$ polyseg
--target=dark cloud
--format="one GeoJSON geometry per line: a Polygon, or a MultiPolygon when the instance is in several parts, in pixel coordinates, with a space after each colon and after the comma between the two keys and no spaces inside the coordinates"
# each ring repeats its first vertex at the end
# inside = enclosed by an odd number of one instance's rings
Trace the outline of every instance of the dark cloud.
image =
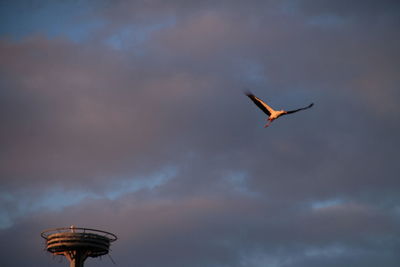
{"type": "Polygon", "coordinates": [[[400,6],[398,2],[394,0],[386,0],[378,2],[371,0],[361,2],[353,0],[351,1],[346,1],[340,0],[335,2],[324,0],[317,3],[309,0],[303,1],[297,1],[297,7],[300,7],[300,10],[304,11],[308,14],[315,15],[324,15],[328,14],[346,17],[362,17],[366,19],[375,19],[380,16],[391,16],[395,17],[398,10],[399,10],[400,6]]]}
{"type": "MultiPolygon", "coordinates": [[[[29,255],[37,262],[45,266],[55,264],[55,260],[40,253],[39,247],[43,247],[43,241],[31,234],[46,225],[55,227],[60,223],[78,222],[107,230],[111,228],[121,238],[112,245],[112,256],[119,264],[126,263],[144,266],[157,266],[163,264],[170,266],[192,265],[197,266],[255,266],[262,263],[276,261],[288,266],[304,265],[329,259],[327,264],[363,264],[358,258],[365,258],[373,260],[382,259],[390,266],[396,265],[398,243],[391,235],[398,234],[396,218],[388,213],[383,213],[370,206],[349,203],[316,210],[290,204],[277,203],[264,198],[231,197],[209,196],[205,198],[191,197],[174,201],[163,199],[140,199],[133,195],[126,196],[115,202],[109,201],[87,200],[85,204],[72,207],[56,213],[39,213],[16,225],[1,234],[3,238],[12,238],[19,251],[13,246],[4,246],[2,250],[11,256],[22,253],[29,255]],[[376,257],[376,253],[384,253],[387,257],[376,257]],[[33,246],[36,250],[27,252],[33,246]]],[[[102,261],[88,260],[88,263],[104,266],[110,265],[109,259],[103,257],[102,261]]],[[[2,258],[2,263],[8,266],[14,258],[2,258]]]]}
{"type": "MultiPolygon", "coordinates": [[[[50,266],[57,264],[44,250],[39,233],[46,228],[75,225],[115,232],[120,238],[113,246],[112,258],[120,265],[156,266],[358,266],[397,266],[399,208],[397,151],[399,130],[397,105],[399,77],[398,38],[394,10],[398,5],[389,1],[379,4],[368,1],[362,6],[351,0],[346,8],[342,2],[279,1],[219,2],[105,1],[90,4],[85,17],[80,14],[78,22],[87,25],[91,21],[101,21],[101,26],[87,31],[85,38],[77,40],[61,33],[49,36],[43,28],[18,40],[0,39],[0,121],[2,129],[0,133],[0,235],[3,240],[13,240],[0,248],[9,258],[1,258],[1,266],[21,266],[25,265],[50,266]],[[289,109],[316,102],[312,109],[279,119],[269,129],[262,129],[265,115],[242,94],[246,88],[275,107],[289,109]]],[[[105,256],[102,261],[88,260],[87,265],[109,266],[110,262],[105,256]]]]}

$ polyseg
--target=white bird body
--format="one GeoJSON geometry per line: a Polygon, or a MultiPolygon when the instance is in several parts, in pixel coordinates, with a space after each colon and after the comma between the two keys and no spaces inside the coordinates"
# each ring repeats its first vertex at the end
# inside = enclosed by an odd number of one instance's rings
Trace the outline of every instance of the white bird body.
{"type": "Polygon", "coordinates": [[[252,94],[251,92],[247,92],[246,94],[262,111],[268,115],[268,120],[269,122],[263,127],[268,127],[272,121],[273,121],[283,115],[285,115],[297,112],[303,110],[307,109],[313,106],[314,104],[312,103],[306,107],[294,110],[289,111],[281,110],[275,110],[263,101],[257,97],[252,94]]]}
{"type": "Polygon", "coordinates": [[[271,113],[270,111],[271,115],[270,114],[269,118],[271,121],[276,119],[286,113],[284,112],[286,111],[282,110],[277,111],[273,110],[271,113]]]}

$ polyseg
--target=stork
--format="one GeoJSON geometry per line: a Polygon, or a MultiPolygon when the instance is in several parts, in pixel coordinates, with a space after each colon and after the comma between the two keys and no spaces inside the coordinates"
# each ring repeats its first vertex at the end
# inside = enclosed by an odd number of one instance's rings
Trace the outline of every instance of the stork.
{"type": "Polygon", "coordinates": [[[288,111],[282,110],[275,110],[268,105],[263,101],[248,91],[248,92],[245,93],[262,111],[268,115],[268,122],[264,127],[264,128],[269,126],[274,120],[284,115],[292,114],[293,113],[310,108],[315,104],[313,103],[312,103],[305,107],[293,110],[288,111]]]}

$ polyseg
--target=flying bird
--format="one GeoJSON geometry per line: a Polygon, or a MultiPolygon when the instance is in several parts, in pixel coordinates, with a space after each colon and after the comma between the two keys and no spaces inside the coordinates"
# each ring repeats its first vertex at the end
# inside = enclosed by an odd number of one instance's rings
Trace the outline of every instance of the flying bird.
{"type": "Polygon", "coordinates": [[[268,115],[268,123],[263,127],[268,127],[274,120],[284,115],[292,114],[293,113],[310,108],[315,104],[313,103],[312,103],[305,107],[293,110],[288,111],[282,110],[275,110],[268,105],[263,101],[254,95],[250,92],[246,92],[245,94],[265,113],[268,115]]]}

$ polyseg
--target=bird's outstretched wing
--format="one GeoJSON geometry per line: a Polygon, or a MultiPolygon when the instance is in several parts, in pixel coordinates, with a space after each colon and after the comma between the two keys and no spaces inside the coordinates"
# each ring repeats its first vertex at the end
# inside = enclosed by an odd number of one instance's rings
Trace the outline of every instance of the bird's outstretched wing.
{"type": "Polygon", "coordinates": [[[315,104],[313,103],[311,103],[311,104],[305,107],[293,110],[287,111],[285,111],[287,112],[281,115],[286,115],[290,114],[303,110],[310,108],[315,104]]]}
{"type": "Polygon", "coordinates": [[[260,99],[255,96],[249,91],[245,92],[245,93],[260,109],[269,116],[271,115],[271,112],[273,109],[260,99]]]}

